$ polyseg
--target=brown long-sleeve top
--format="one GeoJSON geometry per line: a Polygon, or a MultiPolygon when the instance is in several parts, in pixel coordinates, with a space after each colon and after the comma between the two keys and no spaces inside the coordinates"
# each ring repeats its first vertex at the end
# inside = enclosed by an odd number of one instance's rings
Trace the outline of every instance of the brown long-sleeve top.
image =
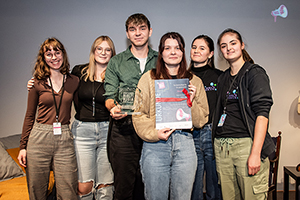
{"type": "MultiPolygon", "coordinates": [[[[36,120],[37,123],[46,124],[52,125],[56,120],[56,111],[51,87],[48,84],[46,80],[40,80],[34,79],[34,86],[29,90],[28,95],[27,110],[25,115],[21,138],[20,143],[20,149],[26,149],[29,136],[34,124],[35,119],[36,115],[36,111],[38,108],[38,114],[36,120]]],[[[63,125],[70,123],[71,111],[71,107],[74,93],[78,87],[79,81],[78,77],[71,75],[67,75],[64,85],[64,91],[61,106],[59,112],[59,116],[58,121],[63,125]]],[[[61,95],[62,89],[57,93],[54,91],[57,106],[59,106],[61,95]]]]}

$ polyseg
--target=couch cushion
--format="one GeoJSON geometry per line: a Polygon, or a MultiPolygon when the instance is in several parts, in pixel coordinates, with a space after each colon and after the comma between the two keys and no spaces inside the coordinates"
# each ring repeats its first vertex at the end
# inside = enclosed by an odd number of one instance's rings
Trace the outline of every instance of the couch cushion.
{"type": "Polygon", "coordinates": [[[5,137],[0,138],[0,142],[2,142],[2,145],[3,143],[5,149],[8,149],[15,148],[19,147],[20,143],[21,134],[17,134],[13,135],[5,137]]]}
{"type": "Polygon", "coordinates": [[[25,176],[25,174],[23,171],[12,158],[5,149],[4,145],[0,142],[0,182],[6,180],[11,179],[17,177],[25,176]]]}

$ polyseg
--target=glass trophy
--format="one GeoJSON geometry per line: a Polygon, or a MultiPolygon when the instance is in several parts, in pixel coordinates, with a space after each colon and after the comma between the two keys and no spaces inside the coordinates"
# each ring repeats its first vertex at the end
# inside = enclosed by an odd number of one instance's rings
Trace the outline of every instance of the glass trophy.
{"type": "Polygon", "coordinates": [[[139,109],[142,105],[142,98],[141,91],[136,87],[129,87],[125,86],[127,87],[118,88],[118,98],[117,104],[121,105],[120,106],[121,112],[120,114],[124,114],[127,113],[127,115],[139,115],[142,113],[137,111],[139,110],[139,109]]]}

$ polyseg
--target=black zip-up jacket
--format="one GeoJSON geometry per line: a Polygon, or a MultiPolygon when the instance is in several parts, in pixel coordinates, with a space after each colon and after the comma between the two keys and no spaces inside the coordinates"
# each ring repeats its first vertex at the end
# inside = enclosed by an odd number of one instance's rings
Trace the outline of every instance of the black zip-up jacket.
{"type": "MultiPolygon", "coordinates": [[[[268,76],[263,68],[256,64],[252,64],[248,62],[246,62],[240,70],[238,75],[241,76],[239,80],[239,96],[238,100],[243,120],[253,141],[254,135],[255,121],[258,116],[263,116],[269,119],[269,114],[271,107],[273,103],[272,97],[272,93],[270,87],[269,80],[268,76]]],[[[224,82],[230,74],[230,67],[219,77],[218,82],[218,96],[217,105],[213,119],[212,136],[212,141],[214,141],[216,131],[218,122],[220,118],[223,113],[223,108],[221,102],[221,98],[220,94],[224,94],[223,90],[229,89],[224,87],[224,82]]],[[[275,146],[269,133],[267,131],[261,154],[261,158],[264,159],[270,155],[275,149],[275,146]]]]}

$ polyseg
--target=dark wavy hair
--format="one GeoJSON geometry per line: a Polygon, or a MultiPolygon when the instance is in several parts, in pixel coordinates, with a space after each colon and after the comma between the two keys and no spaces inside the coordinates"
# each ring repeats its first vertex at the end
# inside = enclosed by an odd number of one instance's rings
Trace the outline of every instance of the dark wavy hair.
{"type": "Polygon", "coordinates": [[[157,59],[156,69],[152,69],[151,71],[151,75],[152,79],[171,79],[171,75],[169,74],[168,70],[165,65],[165,63],[162,57],[162,54],[164,50],[165,45],[165,41],[170,38],[173,39],[177,40],[178,43],[181,51],[182,51],[183,55],[182,59],[180,63],[180,66],[178,70],[177,78],[179,79],[183,78],[187,78],[191,79],[193,75],[189,72],[187,70],[187,64],[185,54],[185,43],[183,38],[179,33],[175,32],[168,32],[161,37],[159,45],[158,60],[157,59]]]}
{"type": "Polygon", "coordinates": [[[54,51],[58,51],[61,50],[63,54],[63,62],[61,67],[60,68],[60,72],[63,74],[69,74],[70,69],[70,65],[68,59],[66,51],[62,43],[57,39],[53,37],[51,38],[46,39],[40,47],[37,57],[37,59],[35,63],[34,72],[33,76],[37,79],[42,80],[40,79],[44,79],[50,76],[50,69],[48,65],[46,63],[44,53],[53,48],[54,51]]]}
{"type": "MultiPolygon", "coordinates": [[[[218,40],[219,50],[220,48],[220,41],[225,34],[230,33],[235,34],[237,38],[240,42],[242,45],[243,43],[243,41],[241,36],[239,32],[233,29],[229,28],[226,29],[219,35],[218,40]]],[[[245,49],[243,49],[242,52],[243,57],[244,61],[249,62],[253,64],[254,64],[254,61],[245,49]]]]}
{"type": "MultiPolygon", "coordinates": [[[[194,39],[191,44],[191,48],[192,47],[194,42],[195,42],[195,40],[199,39],[203,39],[206,43],[208,47],[210,52],[214,51],[214,43],[213,41],[209,36],[205,35],[200,35],[195,38],[194,39]]],[[[207,63],[211,68],[215,68],[214,61],[214,54],[208,61],[207,63]]],[[[189,67],[189,71],[193,65],[194,67],[194,62],[192,59],[189,67]]]]}

